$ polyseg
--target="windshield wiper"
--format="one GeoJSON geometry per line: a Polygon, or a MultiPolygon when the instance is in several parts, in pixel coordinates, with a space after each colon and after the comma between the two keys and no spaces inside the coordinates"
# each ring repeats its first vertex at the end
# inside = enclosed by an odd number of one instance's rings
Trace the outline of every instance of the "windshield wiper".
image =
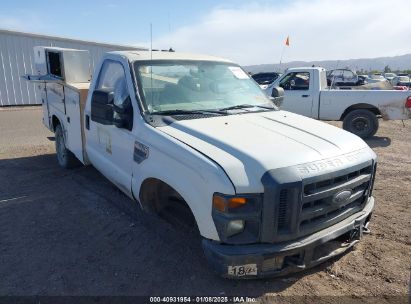
{"type": "Polygon", "coordinates": [[[258,105],[244,104],[240,104],[242,105],[236,105],[219,109],[221,111],[225,111],[239,109],[254,108],[254,107],[266,109],[272,110],[276,109],[274,107],[258,105]]]}
{"type": "Polygon", "coordinates": [[[240,105],[237,105],[219,109],[211,110],[188,110],[178,109],[166,110],[151,112],[150,115],[163,115],[165,116],[170,115],[170,116],[174,115],[195,114],[209,114],[228,115],[227,111],[230,110],[252,108],[256,107],[271,110],[275,110],[276,108],[274,107],[258,105],[244,104],[240,105]]]}
{"type": "Polygon", "coordinates": [[[175,109],[171,110],[165,110],[152,112],[149,114],[154,115],[175,115],[194,114],[213,114],[226,115],[226,113],[225,111],[215,110],[186,110],[178,109],[175,109]]]}

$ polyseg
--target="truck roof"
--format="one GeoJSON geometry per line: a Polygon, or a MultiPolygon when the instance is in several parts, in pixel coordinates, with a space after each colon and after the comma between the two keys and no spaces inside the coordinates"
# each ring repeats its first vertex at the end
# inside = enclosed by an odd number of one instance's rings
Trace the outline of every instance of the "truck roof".
{"type": "Polygon", "coordinates": [[[293,68],[288,68],[287,71],[300,70],[316,70],[323,71],[326,69],[322,67],[295,67],[293,68]]]}
{"type": "Polygon", "coordinates": [[[115,51],[113,52],[108,52],[111,54],[117,54],[126,57],[130,61],[137,61],[158,60],[196,60],[207,61],[232,62],[230,60],[223,58],[206,55],[177,52],[159,51],[152,51],[154,52],[146,51],[115,51]]]}

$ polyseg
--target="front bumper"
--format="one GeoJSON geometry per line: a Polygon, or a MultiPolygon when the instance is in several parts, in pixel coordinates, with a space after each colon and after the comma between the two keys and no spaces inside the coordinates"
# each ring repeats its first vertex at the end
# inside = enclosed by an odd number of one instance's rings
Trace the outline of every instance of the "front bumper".
{"type": "Polygon", "coordinates": [[[362,237],[365,227],[367,226],[374,208],[374,198],[370,196],[363,210],[354,214],[342,221],[332,226],[305,237],[296,240],[274,244],[230,245],[221,244],[217,242],[203,239],[203,248],[207,259],[213,270],[223,277],[230,278],[257,278],[281,276],[300,271],[313,267],[329,259],[342,254],[357,243],[362,237]]]}

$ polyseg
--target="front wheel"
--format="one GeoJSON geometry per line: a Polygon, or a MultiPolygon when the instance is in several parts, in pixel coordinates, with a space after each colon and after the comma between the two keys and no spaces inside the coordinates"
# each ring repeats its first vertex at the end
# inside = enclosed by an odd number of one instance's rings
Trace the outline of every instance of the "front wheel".
{"type": "Polygon", "coordinates": [[[368,110],[364,109],[357,109],[359,110],[354,110],[348,113],[345,117],[343,121],[343,129],[355,134],[363,139],[371,137],[377,132],[379,125],[378,119],[374,113],[368,110]]]}
{"type": "Polygon", "coordinates": [[[72,152],[67,149],[65,144],[65,140],[63,132],[61,125],[58,125],[55,130],[55,146],[56,150],[57,158],[59,165],[67,169],[77,167],[79,164],[79,162],[72,152]]]}

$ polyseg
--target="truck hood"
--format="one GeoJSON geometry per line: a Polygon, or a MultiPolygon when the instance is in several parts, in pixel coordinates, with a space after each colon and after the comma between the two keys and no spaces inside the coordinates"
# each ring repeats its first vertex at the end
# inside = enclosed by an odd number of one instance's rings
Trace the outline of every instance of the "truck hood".
{"type": "Polygon", "coordinates": [[[211,159],[220,165],[234,184],[237,193],[256,192],[262,192],[261,176],[268,170],[308,163],[343,155],[355,151],[366,148],[370,150],[364,141],[355,135],[328,124],[286,111],[265,111],[267,112],[250,113],[188,120],[176,121],[166,126],[158,127],[161,131],[183,142],[211,159]]]}

